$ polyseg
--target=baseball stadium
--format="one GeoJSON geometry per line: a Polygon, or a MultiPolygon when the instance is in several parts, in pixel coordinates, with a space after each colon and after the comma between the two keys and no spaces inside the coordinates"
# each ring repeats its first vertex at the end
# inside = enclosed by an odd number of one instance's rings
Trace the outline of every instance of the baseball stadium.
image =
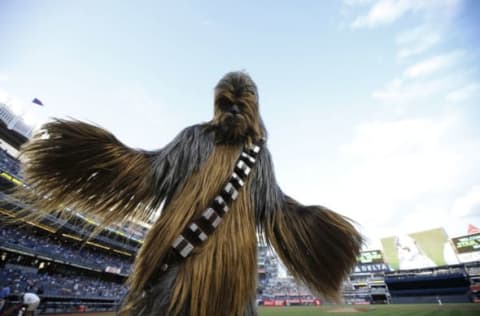
{"type": "MultiPolygon", "coordinates": [[[[2,223],[0,234],[0,281],[4,289],[8,288],[8,296],[4,297],[3,315],[17,315],[24,293],[36,293],[40,299],[37,313],[41,315],[115,315],[127,291],[125,281],[131,271],[133,261],[151,224],[147,222],[130,223],[126,226],[110,225],[91,237],[96,227],[96,220],[77,213],[68,220],[50,214],[39,221],[12,221],[25,206],[23,201],[16,199],[9,194],[16,186],[25,185],[20,172],[20,162],[16,157],[20,148],[31,136],[32,128],[12,112],[7,104],[0,103],[1,130],[0,178],[2,205],[0,213],[2,223]]],[[[274,251],[260,242],[257,246],[258,252],[257,269],[258,273],[256,302],[261,316],[275,315],[350,315],[355,312],[370,315],[477,315],[480,309],[480,232],[475,226],[470,225],[466,235],[450,238],[443,228],[411,233],[405,236],[390,236],[382,239],[382,249],[362,251],[352,272],[342,285],[342,304],[335,304],[311,293],[306,286],[296,282],[292,276],[286,273],[274,251]]]]}
{"type": "Polygon", "coordinates": [[[344,315],[403,316],[480,316],[480,40],[480,0],[305,0],[301,1],[107,0],[60,1],[56,0],[0,0],[0,316],[340,316],[344,315]]]}

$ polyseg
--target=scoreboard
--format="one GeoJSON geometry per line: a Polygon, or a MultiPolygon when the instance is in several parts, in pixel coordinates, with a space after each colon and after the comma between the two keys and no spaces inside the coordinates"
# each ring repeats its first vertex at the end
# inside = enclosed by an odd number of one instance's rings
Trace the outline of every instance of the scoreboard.
{"type": "Polygon", "coordinates": [[[473,252],[480,251],[480,233],[476,233],[476,234],[467,235],[458,237],[457,238],[453,238],[452,241],[456,249],[458,254],[473,252]]]}
{"type": "Polygon", "coordinates": [[[360,254],[358,258],[358,262],[361,264],[377,264],[384,263],[384,261],[382,253],[380,250],[372,250],[368,251],[364,251],[360,252],[360,254]]]}

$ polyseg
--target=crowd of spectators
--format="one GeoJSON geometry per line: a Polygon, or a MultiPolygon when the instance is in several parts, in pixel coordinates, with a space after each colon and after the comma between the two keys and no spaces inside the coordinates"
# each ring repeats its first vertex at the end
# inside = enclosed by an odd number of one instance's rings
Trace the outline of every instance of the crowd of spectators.
{"type": "Polygon", "coordinates": [[[57,296],[92,297],[112,298],[121,299],[126,293],[126,287],[121,284],[87,276],[70,276],[52,273],[48,274],[42,274],[34,272],[30,272],[20,269],[6,268],[0,271],[0,279],[3,283],[10,285],[11,294],[15,294],[27,292],[31,292],[47,296],[57,296]]]}
{"type": "Polygon", "coordinates": [[[18,176],[20,171],[20,165],[17,159],[16,159],[9,154],[4,149],[0,148],[0,169],[2,169],[14,175],[18,176]]]}
{"type": "Polygon", "coordinates": [[[55,235],[42,233],[33,227],[19,226],[4,226],[0,228],[0,242],[15,248],[20,248],[23,250],[28,250],[33,253],[38,254],[67,262],[98,268],[104,271],[109,267],[119,269],[121,274],[129,274],[131,267],[131,259],[111,254],[99,249],[85,246],[77,242],[71,242],[64,238],[55,235]]]}

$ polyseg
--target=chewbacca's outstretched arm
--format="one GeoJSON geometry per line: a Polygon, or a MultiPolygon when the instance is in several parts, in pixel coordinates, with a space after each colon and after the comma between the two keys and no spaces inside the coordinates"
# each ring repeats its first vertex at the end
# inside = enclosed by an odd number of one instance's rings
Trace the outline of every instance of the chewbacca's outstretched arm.
{"type": "Polygon", "coordinates": [[[337,299],[339,294],[343,279],[350,273],[355,263],[362,244],[362,237],[348,219],[322,206],[304,206],[288,196],[283,194],[277,184],[274,176],[273,167],[268,150],[264,150],[259,160],[255,178],[252,183],[257,204],[256,213],[258,227],[263,233],[267,241],[274,249],[293,276],[302,281],[311,289],[331,299],[337,299]]]}
{"type": "Polygon", "coordinates": [[[285,195],[285,202],[282,208],[269,216],[265,223],[265,231],[266,237],[293,276],[302,281],[312,289],[331,299],[337,300],[343,280],[351,271],[356,261],[362,242],[362,237],[346,218],[322,206],[305,206],[285,195]]]}
{"type": "Polygon", "coordinates": [[[146,220],[160,205],[165,198],[169,198],[177,186],[200,162],[202,154],[209,151],[208,145],[202,144],[202,149],[196,140],[199,127],[191,127],[186,129],[164,148],[153,152],[134,150],[121,143],[109,132],[99,127],[79,121],[56,120],[47,124],[22,148],[23,174],[29,188],[19,188],[16,195],[28,202],[36,212],[51,213],[67,207],[97,216],[105,224],[132,219],[146,220]]]}

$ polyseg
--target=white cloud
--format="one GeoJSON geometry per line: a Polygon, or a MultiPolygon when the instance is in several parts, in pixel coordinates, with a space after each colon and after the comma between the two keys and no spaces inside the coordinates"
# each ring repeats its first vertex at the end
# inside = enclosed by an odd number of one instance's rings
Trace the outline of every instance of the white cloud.
{"type": "Polygon", "coordinates": [[[410,78],[414,78],[427,76],[433,73],[438,71],[449,67],[455,64],[460,58],[463,54],[459,51],[449,53],[435,56],[417,63],[411,66],[404,71],[405,77],[410,78]]]}
{"type": "Polygon", "coordinates": [[[448,212],[448,208],[439,208],[435,206],[429,205],[428,203],[424,204],[420,203],[414,206],[414,208],[410,210],[403,220],[398,224],[400,232],[417,232],[440,227],[444,227],[451,219],[448,212]]]}
{"type": "MultiPolygon", "coordinates": [[[[372,122],[359,125],[351,142],[340,147],[340,152],[347,165],[351,166],[339,181],[340,188],[332,189],[340,193],[330,202],[341,210],[354,210],[358,220],[368,231],[386,235],[393,227],[404,233],[411,232],[411,228],[406,225],[397,228],[400,219],[417,210],[424,212],[436,208],[428,203],[419,203],[422,197],[443,192],[450,189],[453,183],[456,183],[463,167],[460,162],[466,157],[449,143],[449,138],[458,124],[457,120],[447,116],[439,119],[412,119],[372,122]]],[[[422,223],[418,228],[428,228],[428,223],[422,223]]],[[[448,213],[448,207],[443,211],[448,213]]]]}
{"type": "Polygon", "coordinates": [[[434,30],[426,25],[424,25],[405,31],[401,33],[397,36],[396,41],[398,47],[397,58],[400,59],[404,59],[424,53],[437,44],[442,40],[442,36],[438,30],[434,30]]]}
{"type": "Polygon", "coordinates": [[[461,5],[462,1],[460,0],[380,0],[373,4],[366,15],[359,16],[350,24],[354,28],[368,27],[372,28],[380,25],[393,23],[403,16],[409,13],[420,12],[434,15],[438,14],[450,16],[455,15],[461,5]]]}
{"type": "Polygon", "coordinates": [[[372,97],[377,100],[386,103],[399,105],[403,105],[409,103],[419,102],[444,91],[453,85],[453,79],[445,78],[423,81],[413,81],[397,78],[384,85],[386,86],[384,88],[376,90],[372,93],[372,97]]]}
{"type": "Polygon", "coordinates": [[[434,56],[419,62],[408,67],[403,71],[403,75],[392,80],[386,83],[383,88],[377,89],[373,91],[372,96],[375,100],[394,105],[399,105],[412,104],[423,102],[431,102],[436,98],[446,97],[448,91],[451,91],[448,98],[451,101],[458,99],[465,98],[476,91],[477,86],[473,85],[467,86],[462,90],[452,91],[470,80],[467,73],[460,67],[455,67],[454,73],[451,71],[452,67],[460,65],[465,54],[463,51],[458,50],[443,54],[434,56]],[[451,69],[447,74],[443,71],[451,69]]]}
{"type": "Polygon", "coordinates": [[[432,47],[441,41],[441,37],[439,34],[431,33],[433,34],[426,35],[423,40],[418,42],[417,45],[412,45],[408,47],[400,49],[397,54],[398,59],[404,59],[413,56],[418,55],[427,51],[432,47]]]}
{"type": "Polygon", "coordinates": [[[370,10],[367,15],[357,17],[352,23],[352,27],[356,28],[367,27],[373,27],[379,24],[383,24],[390,23],[396,20],[409,10],[410,8],[408,1],[383,0],[376,3],[370,10]]]}
{"type": "Polygon", "coordinates": [[[8,81],[9,77],[7,74],[1,73],[0,74],[0,82],[3,82],[8,81]]]}
{"type": "Polygon", "coordinates": [[[377,159],[381,160],[385,158],[412,152],[417,152],[417,149],[422,148],[430,147],[438,144],[441,137],[446,131],[449,125],[447,120],[438,122],[427,119],[409,119],[405,120],[367,123],[357,127],[355,137],[351,143],[342,147],[343,151],[354,155],[364,159],[377,159]]]}
{"type": "Polygon", "coordinates": [[[395,40],[398,45],[407,45],[413,43],[411,42],[416,42],[421,39],[427,34],[431,33],[432,31],[429,27],[425,25],[421,25],[402,32],[397,35],[395,40]]]}
{"type": "Polygon", "coordinates": [[[455,200],[454,204],[452,208],[452,215],[457,216],[463,217],[470,216],[480,216],[480,185],[475,185],[466,193],[462,196],[455,200]]]}
{"type": "Polygon", "coordinates": [[[480,95],[480,83],[478,82],[474,82],[466,85],[447,94],[446,99],[451,102],[459,102],[470,99],[472,97],[480,95]]]}

